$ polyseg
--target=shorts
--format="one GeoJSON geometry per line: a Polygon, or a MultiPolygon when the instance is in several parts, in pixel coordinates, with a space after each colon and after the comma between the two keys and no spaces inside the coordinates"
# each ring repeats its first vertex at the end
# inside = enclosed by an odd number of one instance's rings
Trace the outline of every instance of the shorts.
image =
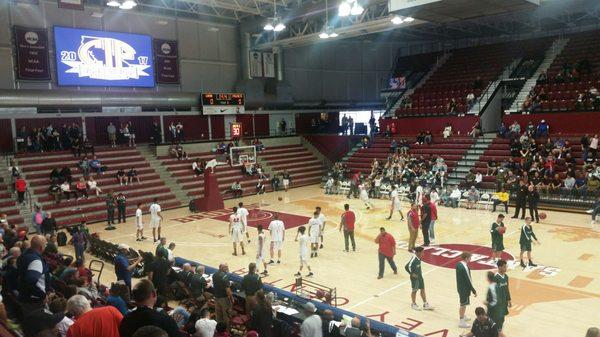
{"type": "Polygon", "coordinates": [[[499,332],[500,330],[501,332],[505,319],[505,314],[498,308],[488,308],[488,315],[496,324],[499,332]]]}
{"type": "Polygon", "coordinates": [[[116,141],[116,134],[109,133],[108,135],[109,141],[116,141]]]}
{"type": "Polygon", "coordinates": [[[311,243],[315,244],[319,242],[319,237],[318,233],[310,233],[310,243],[311,243]]]}
{"type": "Polygon", "coordinates": [[[419,290],[423,290],[424,288],[424,281],[421,275],[416,278],[414,278],[410,277],[412,292],[416,292],[419,290]]]}
{"type": "Polygon", "coordinates": [[[138,230],[142,230],[144,227],[143,222],[138,222],[140,223],[136,223],[136,227],[138,230]]]}
{"type": "Polygon", "coordinates": [[[497,252],[505,251],[503,250],[505,249],[503,243],[504,242],[494,242],[493,240],[492,245],[492,251],[497,252]]]}
{"type": "Polygon", "coordinates": [[[308,253],[306,252],[301,252],[299,258],[300,256],[300,263],[303,264],[308,264],[308,255],[307,257],[308,253]]]}
{"type": "Polygon", "coordinates": [[[242,241],[243,239],[242,228],[240,227],[234,227],[233,229],[232,227],[231,239],[233,243],[237,243],[242,241]]]}
{"type": "Polygon", "coordinates": [[[470,292],[468,293],[460,293],[459,291],[459,296],[460,306],[465,306],[470,304],[470,292]]]}
{"type": "Polygon", "coordinates": [[[400,202],[396,202],[392,203],[392,209],[393,211],[397,211],[401,210],[401,207],[400,202]]]}
{"type": "Polygon", "coordinates": [[[531,242],[527,242],[523,243],[520,243],[520,250],[526,252],[530,252],[532,251],[532,247],[531,242]]]}
{"type": "Polygon", "coordinates": [[[283,186],[285,186],[285,187],[289,186],[290,181],[288,180],[290,179],[284,179],[282,180],[283,182],[283,186]]]}
{"type": "Polygon", "coordinates": [[[271,248],[272,246],[273,250],[281,250],[283,242],[281,241],[272,241],[271,244],[271,248]]]}
{"type": "Polygon", "coordinates": [[[150,225],[149,223],[150,228],[160,228],[161,226],[161,219],[159,218],[151,218],[150,225]]]}

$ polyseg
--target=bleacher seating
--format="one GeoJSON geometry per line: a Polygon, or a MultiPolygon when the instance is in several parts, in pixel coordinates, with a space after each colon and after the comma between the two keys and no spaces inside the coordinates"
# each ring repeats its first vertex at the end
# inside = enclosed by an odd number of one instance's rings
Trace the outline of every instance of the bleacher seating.
{"type": "MultiPolygon", "coordinates": [[[[464,156],[474,141],[471,137],[460,136],[450,137],[445,139],[441,137],[434,137],[432,144],[429,145],[425,144],[414,144],[415,137],[410,136],[394,137],[397,139],[403,138],[409,140],[410,144],[410,148],[409,153],[415,156],[422,156],[427,159],[433,156],[441,156],[447,164],[449,173],[455,167],[457,162],[464,156]]],[[[360,171],[364,173],[370,172],[373,159],[381,160],[385,161],[390,152],[390,138],[375,137],[370,148],[357,150],[347,161],[348,168],[352,171],[356,172],[360,171]]]]}
{"type": "Polygon", "coordinates": [[[102,175],[95,175],[95,178],[103,192],[98,199],[90,190],[88,199],[77,200],[73,198],[69,201],[63,199],[59,204],[55,204],[53,196],[49,194],[50,172],[54,167],[59,169],[67,165],[72,171],[73,183],[83,176],[81,170],[77,167],[79,158],[74,158],[71,153],[66,151],[24,154],[17,155],[15,159],[22,170],[31,191],[45,211],[51,211],[59,226],[63,226],[76,224],[85,219],[87,222],[101,221],[106,219],[105,197],[107,192],[112,191],[114,195],[122,192],[127,199],[127,213],[129,217],[134,214],[138,202],[148,206],[156,196],[163,209],[181,206],[179,202],[169,188],[160,180],[159,176],[144,158],[136,148],[122,148],[112,149],[105,147],[96,149],[96,157],[109,169],[102,175]],[[126,171],[135,167],[142,184],[135,183],[127,185],[119,185],[116,178],[116,173],[119,168],[126,171]]]}
{"type": "Polygon", "coordinates": [[[15,196],[12,191],[7,184],[0,184],[0,213],[3,213],[7,215],[8,223],[16,226],[20,226],[24,224],[24,220],[20,213],[18,207],[14,198],[15,196]]]}
{"type": "Polygon", "coordinates": [[[550,45],[551,39],[537,39],[531,40],[459,49],[453,51],[451,57],[438,69],[432,75],[428,80],[411,95],[412,107],[400,108],[396,111],[396,116],[432,116],[445,115],[449,112],[447,106],[452,99],[456,99],[457,107],[456,112],[461,113],[467,112],[468,108],[466,97],[471,91],[477,99],[488,85],[499,77],[502,71],[515,57],[530,57],[546,49],[550,45]],[[474,81],[479,77],[482,85],[478,88],[474,88],[474,81]]]}
{"type": "MultiPolygon", "coordinates": [[[[320,161],[300,144],[271,147],[262,152],[258,153],[258,157],[265,160],[268,166],[272,168],[275,173],[282,173],[287,169],[292,178],[292,187],[301,186],[318,183],[323,173],[323,167],[320,161]]],[[[169,156],[158,157],[163,164],[184,190],[188,191],[188,196],[197,198],[203,196],[204,181],[201,176],[195,177],[190,167],[195,159],[210,161],[216,154],[209,152],[202,153],[189,153],[189,160],[178,160],[169,156]]],[[[234,197],[228,190],[233,182],[240,181],[245,195],[250,195],[256,193],[257,176],[249,176],[242,173],[241,167],[221,166],[215,168],[220,190],[225,199],[234,197]]],[[[271,191],[270,182],[265,182],[266,191],[271,191]]]]}
{"type": "MultiPolygon", "coordinates": [[[[598,80],[600,72],[600,35],[597,30],[596,31],[569,36],[570,40],[559,55],[555,59],[547,72],[549,81],[545,84],[538,84],[534,89],[536,93],[544,92],[546,96],[541,103],[540,111],[572,111],[576,109],[576,102],[579,94],[586,92],[593,86],[598,89],[600,86],[600,80],[598,80]],[[577,62],[586,59],[589,61],[591,68],[591,73],[580,73],[577,80],[565,79],[564,83],[558,83],[555,79],[558,73],[562,73],[565,65],[569,64],[572,68],[576,68],[577,62]]],[[[584,107],[582,110],[589,110],[584,107]]]]}

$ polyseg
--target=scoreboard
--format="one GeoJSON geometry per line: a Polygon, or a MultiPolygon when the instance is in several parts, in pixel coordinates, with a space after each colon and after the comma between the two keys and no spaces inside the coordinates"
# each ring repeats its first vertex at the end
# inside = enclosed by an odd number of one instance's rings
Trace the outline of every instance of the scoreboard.
{"type": "Polygon", "coordinates": [[[204,114],[211,115],[240,114],[245,112],[245,97],[243,93],[201,93],[201,100],[202,110],[204,114]]]}

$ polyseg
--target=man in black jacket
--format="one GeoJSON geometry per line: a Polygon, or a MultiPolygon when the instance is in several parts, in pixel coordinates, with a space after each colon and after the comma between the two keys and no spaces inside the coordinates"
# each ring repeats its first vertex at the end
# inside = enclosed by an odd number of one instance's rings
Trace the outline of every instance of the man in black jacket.
{"type": "Polygon", "coordinates": [[[532,185],[531,184],[528,188],[528,193],[527,198],[529,209],[531,219],[535,219],[535,223],[539,223],[538,207],[538,203],[540,198],[540,195],[536,187],[532,185]]]}
{"type": "Polygon", "coordinates": [[[527,205],[527,196],[529,192],[527,187],[525,181],[521,180],[519,183],[519,186],[516,193],[516,199],[515,212],[512,218],[514,219],[518,218],[518,216],[521,210],[522,210],[522,214],[521,219],[524,219],[527,205]]]}

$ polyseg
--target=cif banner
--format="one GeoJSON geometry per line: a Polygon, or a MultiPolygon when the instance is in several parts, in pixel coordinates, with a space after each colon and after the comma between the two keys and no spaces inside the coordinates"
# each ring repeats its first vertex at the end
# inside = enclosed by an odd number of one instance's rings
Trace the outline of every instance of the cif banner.
{"type": "Polygon", "coordinates": [[[274,78],[275,76],[275,66],[274,53],[270,53],[266,52],[267,53],[263,53],[263,63],[264,77],[270,78],[274,78]]]}
{"type": "Polygon", "coordinates": [[[257,51],[250,51],[249,54],[249,67],[250,77],[263,77],[262,64],[262,53],[257,51]]]}
{"type": "Polygon", "coordinates": [[[154,39],[153,43],[156,79],[156,83],[167,84],[180,84],[180,77],[178,65],[178,45],[177,41],[154,39]]]}
{"type": "Polygon", "coordinates": [[[143,35],[59,27],[54,26],[57,76],[59,85],[72,86],[108,86],[131,87],[154,87],[154,74],[151,36],[143,35]]]}
{"type": "Polygon", "coordinates": [[[48,36],[47,29],[31,28],[15,26],[14,31],[17,59],[17,78],[25,80],[50,80],[49,59],[48,36]]]}

